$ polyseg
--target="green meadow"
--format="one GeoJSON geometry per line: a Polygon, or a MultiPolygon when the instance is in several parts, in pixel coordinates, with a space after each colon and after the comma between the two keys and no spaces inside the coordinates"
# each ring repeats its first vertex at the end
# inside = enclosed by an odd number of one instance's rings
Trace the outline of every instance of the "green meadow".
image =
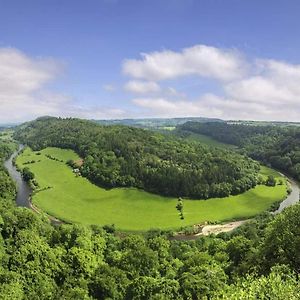
{"type": "Polygon", "coordinates": [[[190,133],[185,139],[185,140],[195,142],[199,142],[206,145],[220,148],[231,149],[236,149],[237,147],[233,145],[220,142],[208,136],[201,134],[194,133],[190,133]]]}
{"type": "MultiPolygon", "coordinates": [[[[33,196],[32,203],[45,212],[62,220],[75,223],[104,225],[109,224],[115,224],[118,230],[141,231],[153,228],[168,229],[174,229],[206,221],[224,221],[236,219],[250,218],[263,211],[268,209],[272,204],[285,198],[286,194],[286,185],[279,185],[275,187],[258,186],[240,195],[206,200],[193,200],[183,199],[184,220],[181,220],[176,209],[177,199],[165,197],[153,194],[134,188],[116,188],[109,190],[94,185],[85,178],[75,175],[72,170],[65,162],[70,159],[75,160],[79,159],[78,155],[70,150],[54,148],[47,148],[38,152],[34,152],[27,147],[17,159],[17,164],[21,167],[27,166],[35,175],[39,188],[33,196]],[[46,155],[59,159],[57,160],[49,159],[46,155]],[[35,163],[26,163],[33,161],[35,163]]],[[[279,179],[281,174],[262,166],[262,174],[266,176],[271,173],[279,179]]]]}

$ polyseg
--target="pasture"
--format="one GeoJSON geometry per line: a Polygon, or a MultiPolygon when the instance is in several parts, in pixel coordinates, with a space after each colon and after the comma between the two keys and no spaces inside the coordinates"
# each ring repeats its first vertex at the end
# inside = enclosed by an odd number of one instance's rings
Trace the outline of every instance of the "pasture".
{"type": "Polygon", "coordinates": [[[208,136],[202,134],[194,133],[189,132],[189,135],[184,139],[188,141],[201,143],[209,146],[227,149],[237,149],[237,147],[235,145],[227,144],[220,142],[208,136]]]}
{"type": "MultiPolygon", "coordinates": [[[[35,175],[39,188],[33,196],[33,204],[47,213],[62,220],[75,223],[105,225],[114,223],[117,229],[127,231],[142,231],[154,228],[167,229],[177,229],[181,227],[208,221],[222,221],[249,218],[268,209],[273,203],[286,198],[286,185],[280,185],[274,187],[258,186],[240,195],[206,200],[183,200],[183,210],[184,220],[181,220],[176,209],[177,199],[165,197],[134,188],[116,188],[109,190],[94,185],[85,178],[75,175],[70,167],[66,165],[66,161],[70,159],[75,160],[79,159],[78,155],[70,150],[54,148],[47,148],[41,151],[35,152],[28,148],[17,158],[17,166],[21,167],[27,166],[35,175]],[[50,159],[49,156],[56,159],[50,159]]],[[[278,178],[282,177],[278,173],[267,168],[263,168],[261,172],[265,175],[270,172],[278,178]]]]}

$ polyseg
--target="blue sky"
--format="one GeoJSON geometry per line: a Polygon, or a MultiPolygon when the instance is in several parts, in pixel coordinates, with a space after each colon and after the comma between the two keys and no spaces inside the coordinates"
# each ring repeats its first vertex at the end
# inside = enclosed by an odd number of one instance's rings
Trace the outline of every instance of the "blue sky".
{"type": "Polygon", "coordinates": [[[197,0],[123,1],[114,0],[60,1],[0,0],[0,69],[4,70],[0,76],[0,121],[24,121],[44,114],[90,118],[161,117],[190,116],[220,117],[225,119],[296,120],[300,113],[298,97],[300,90],[300,41],[299,37],[300,19],[300,1],[197,0]]]}

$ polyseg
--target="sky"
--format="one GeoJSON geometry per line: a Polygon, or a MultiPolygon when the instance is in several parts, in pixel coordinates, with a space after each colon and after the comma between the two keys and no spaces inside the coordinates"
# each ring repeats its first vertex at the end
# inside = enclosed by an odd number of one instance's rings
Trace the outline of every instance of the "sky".
{"type": "Polygon", "coordinates": [[[183,117],[192,116],[228,119],[300,121],[300,1],[294,0],[102,0],[0,0],[0,123],[21,122],[45,115],[94,119],[110,119],[160,117],[183,117]]]}

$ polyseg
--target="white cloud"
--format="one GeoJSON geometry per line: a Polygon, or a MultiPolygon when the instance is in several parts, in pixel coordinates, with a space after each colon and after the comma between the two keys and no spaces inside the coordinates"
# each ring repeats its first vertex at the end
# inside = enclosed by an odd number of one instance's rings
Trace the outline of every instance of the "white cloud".
{"type": "Polygon", "coordinates": [[[297,96],[287,87],[281,84],[278,84],[274,81],[270,79],[259,76],[255,76],[240,81],[234,82],[226,86],[225,85],[225,90],[229,96],[244,102],[255,102],[268,104],[281,103],[283,102],[287,104],[291,102],[297,101],[297,96]]]}
{"type": "MultiPolygon", "coordinates": [[[[56,92],[51,92],[49,84],[58,78],[64,70],[64,64],[53,59],[31,57],[16,49],[10,48],[0,48],[0,123],[28,120],[41,115],[68,116],[87,118],[121,118],[139,116],[161,116],[165,117],[192,116],[216,117],[228,119],[286,120],[299,122],[300,108],[300,65],[269,59],[245,59],[238,51],[221,49],[200,45],[177,52],[167,50],[146,54],[139,60],[126,60],[123,65],[123,71],[133,78],[123,87],[136,97],[131,101],[135,106],[125,110],[117,108],[98,105],[78,105],[70,96],[56,92]],[[197,96],[196,91],[198,85],[193,84],[193,96],[189,96],[189,80],[195,81],[196,76],[197,82],[204,78],[213,84],[206,85],[214,87],[216,82],[219,88],[217,97],[214,90],[202,91],[203,85],[197,96]],[[167,80],[160,85],[156,81],[167,80]],[[181,86],[178,92],[174,87],[181,86]]],[[[109,84],[102,87],[109,91],[115,90],[115,85],[109,84]]]]}
{"type": "Polygon", "coordinates": [[[140,95],[147,95],[148,98],[150,96],[171,97],[175,99],[181,99],[186,98],[185,94],[176,90],[175,88],[171,87],[162,87],[155,82],[151,81],[145,81],[131,80],[124,85],[124,90],[131,93],[131,94],[140,95]]]}
{"type": "Polygon", "coordinates": [[[159,92],[161,89],[159,85],[155,82],[149,81],[139,81],[134,80],[127,82],[124,87],[126,91],[139,94],[152,93],[159,92]]]}
{"type": "Polygon", "coordinates": [[[21,52],[15,49],[9,48],[0,48],[0,86],[1,96],[7,96],[7,97],[26,94],[33,92],[55,77],[60,72],[61,66],[60,64],[49,59],[38,59],[32,60],[21,52]]]}
{"type": "Polygon", "coordinates": [[[221,89],[221,96],[214,95],[213,89],[201,95],[188,98],[184,93],[178,94],[170,88],[168,93],[164,90],[154,96],[146,93],[143,98],[133,98],[133,103],[142,109],[145,115],[158,116],[194,116],[217,117],[227,119],[283,120],[299,121],[300,109],[300,65],[269,59],[260,59],[246,60],[237,52],[199,45],[194,47],[185,49],[181,52],[165,51],[143,54],[143,60],[127,60],[123,65],[123,72],[135,78],[145,78],[155,80],[174,80],[178,83],[181,77],[186,76],[185,80],[192,76],[209,78],[210,81],[217,81],[221,89]]]}
{"type": "Polygon", "coordinates": [[[78,105],[67,95],[52,92],[47,90],[47,84],[56,79],[62,72],[64,68],[62,63],[52,59],[46,58],[34,58],[29,56],[14,48],[0,48],[0,123],[25,121],[42,115],[65,116],[69,116],[89,118],[111,118],[123,116],[124,111],[107,107],[82,107],[78,105]]]}
{"type": "Polygon", "coordinates": [[[177,91],[175,88],[171,87],[167,87],[164,92],[164,93],[167,97],[180,98],[182,99],[187,97],[185,93],[177,91]]]}
{"type": "Polygon", "coordinates": [[[0,48],[0,117],[0,122],[23,120],[35,116],[49,112],[50,113],[67,100],[63,95],[52,95],[51,100],[42,93],[42,89],[47,83],[55,78],[62,70],[62,64],[51,59],[43,58],[38,58],[32,59],[16,49],[10,48],[0,48]]]}
{"type": "Polygon", "coordinates": [[[257,60],[255,65],[257,66],[257,75],[250,76],[244,79],[232,82],[224,86],[225,91],[229,96],[244,102],[252,102],[270,104],[278,104],[295,105],[299,103],[300,87],[299,83],[300,81],[300,65],[294,65],[272,60],[257,60]]]}
{"type": "Polygon", "coordinates": [[[212,114],[215,116],[220,116],[222,112],[215,108],[203,103],[204,101],[206,102],[211,97],[215,97],[212,95],[208,95],[203,98],[207,98],[203,101],[192,101],[180,100],[174,101],[164,98],[138,98],[131,100],[137,105],[145,109],[149,116],[166,117],[176,117],[199,116],[207,116],[212,114]]]}
{"type": "Polygon", "coordinates": [[[110,92],[114,92],[116,89],[116,87],[112,84],[105,84],[104,86],[103,84],[103,89],[106,91],[110,92]]]}
{"type": "Polygon", "coordinates": [[[218,97],[212,94],[207,94],[194,101],[181,100],[177,101],[163,98],[137,98],[132,100],[134,104],[138,105],[142,109],[145,116],[152,117],[154,116],[159,117],[182,117],[193,116],[210,117],[226,119],[242,119],[271,120],[287,120],[287,117],[296,120],[298,116],[298,112],[290,108],[267,106],[263,104],[253,103],[245,103],[232,99],[218,97]],[[288,112],[288,115],[285,115],[281,112],[288,112]]]}
{"type": "Polygon", "coordinates": [[[297,65],[289,64],[285,62],[268,59],[259,59],[255,62],[259,70],[267,76],[270,77],[280,79],[293,79],[300,80],[300,65],[297,65]]]}
{"type": "Polygon", "coordinates": [[[204,45],[196,45],[196,46],[184,49],[180,52],[176,52],[168,50],[158,52],[146,53],[141,54],[142,59],[128,59],[123,62],[123,72],[128,75],[135,78],[157,81],[161,80],[172,79],[183,76],[194,75],[226,81],[239,78],[245,73],[247,66],[240,53],[235,50],[229,50],[221,49],[204,45]]]}
{"type": "Polygon", "coordinates": [[[125,118],[126,116],[126,112],[122,109],[106,107],[92,106],[89,107],[80,105],[72,105],[67,108],[67,109],[65,113],[64,112],[60,112],[57,114],[53,114],[54,116],[69,117],[75,117],[89,119],[118,119],[125,118]]]}

